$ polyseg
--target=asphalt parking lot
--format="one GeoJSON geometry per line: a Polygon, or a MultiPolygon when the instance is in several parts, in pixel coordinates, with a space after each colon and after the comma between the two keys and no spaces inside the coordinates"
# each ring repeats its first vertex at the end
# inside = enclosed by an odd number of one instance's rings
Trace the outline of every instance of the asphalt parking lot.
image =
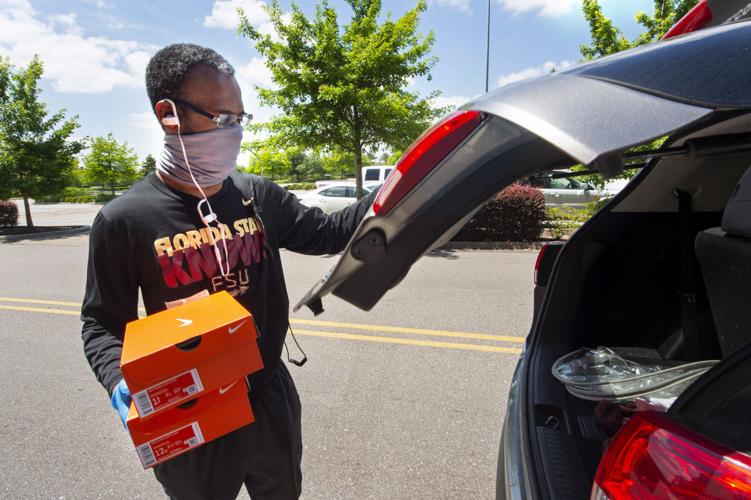
{"type": "MultiPolygon", "coordinates": [[[[324,302],[326,313],[316,318],[305,310],[293,315],[292,325],[310,361],[302,368],[290,367],[303,401],[304,498],[490,498],[493,494],[497,452],[508,384],[531,320],[533,252],[475,251],[442,251],[422,258],[399,286],[387,294],[373,311],[363,312],[334,298],[324,302]]],[[[133,449],[103,389],[96,382],[82,354],[78,310],[83,291],[87,235],[0,243],[0,343],[0,438],[4,446],[0,462],[0,498],[160,498],[162,493],[152,474],[142,470],[133,449]]],[[[334,263],[334,257],[310,257],[284,252],[283,259],[292,303],[334,263]]]]}

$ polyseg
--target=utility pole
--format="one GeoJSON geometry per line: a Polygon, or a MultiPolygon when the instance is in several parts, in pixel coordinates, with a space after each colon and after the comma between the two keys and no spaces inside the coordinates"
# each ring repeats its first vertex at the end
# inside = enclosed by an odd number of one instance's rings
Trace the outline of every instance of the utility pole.
{"type": "Polygon", "coordinates": [[[490,27],[491,5],[491,0],[488,0],[487,19],[487,32],[486,55],[486,64],[485,93],[489,92],[489,71],[490,49],[490,27]]]}

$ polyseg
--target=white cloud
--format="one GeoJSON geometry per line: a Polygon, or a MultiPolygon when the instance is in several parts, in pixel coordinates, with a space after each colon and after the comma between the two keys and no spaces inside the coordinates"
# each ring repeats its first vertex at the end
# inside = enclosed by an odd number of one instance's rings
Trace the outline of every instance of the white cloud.
{"type": "Polygon", "coordinates": [[[44,17],[37,13],[27,0],[0,0],[0,54],[10,57],[14,65],[26,65],[37,53],[44,64],[44,78],[51,80],[55,91],[67,93],[98,93],[111,91],[115,87],[142,87],[146,62],[155,48],[138,42],[85,36],[77,22],[76,14],[58,15],[44,17]]]}
{"type": "Polygon", "coordinates": [[[471,97],[461,96],[444,96],[442,95],[435,98],[432,103],[433,107],[437,108],[450,107],[452,111],[456,109],[467,102],[472,99],[471,97]]]}
{"type": "Polygon", "coordinates": [[[470,5],[470,0],[432,0],[436,5],[450,7],[455,8],[462,12],[469,14],[473,13],[472,9],[470,5]]]}
{"type": "Polygon", "coordinates": [[[248,64],[238,69],[237,74],[240,81],[250,87],[257,85],[263,88],[274,88],[276,87],[272,79],[272,74],[266,65],[264,59],[254,56],[248,64]]]}
{"type": "Polygon", "coordinates": [[[237,8],[242,8],[248,20],[255,28],[269,22],[269,18],[263,7],[266,4],[261,0],[215,0],[212,7],[212,12],[204,20],[204,26],[235,30],[239,23],[239,17],[237,13],[237,8]]]}
{"type": "Polygon", "coordinates": [[[498,86],[501,87],[530,78],[539,77],[550,73],[554,70],[558,71],[572,65],[570,61],[565,60],[557,63],[552,61],[548,61],[541,65],[527,68],[520,71],[502,75],[497,79],[498,86]]]}
{"type": "Polygon", "coordinates": [[[577,0],[498,0],[503,8],[516,14],[532,11],[539,11],[539,15],[550,17],[557,17],[568,13],[577,0]]]}
{"type": "MultiPolygon", "coordinates": [[[[212,28],[220,28],[234,31],[238,27],[240,18],[237,12],[237,8],[242,8],[249,23],[262,34],[272,36],[274,40],[278,41],[274,27],[267,13],[264,9],[265,3],[263,0],[214,0],[211,13],[204,18],[204,26],[212,28]]],[[[284,13],[282,16],[282,23],[288,23],[291,19],[291,13],[284,13]]]]}

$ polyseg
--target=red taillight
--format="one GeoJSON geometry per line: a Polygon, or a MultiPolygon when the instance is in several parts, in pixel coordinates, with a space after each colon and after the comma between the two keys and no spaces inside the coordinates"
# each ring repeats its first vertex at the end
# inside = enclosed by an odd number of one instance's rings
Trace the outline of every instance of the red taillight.
{"type": "Polygon", "coordinates": [[[620,430],[606,451],[599,465],[592,493],[592,499],[687,499],[711,498],[716,499],[751,499],[751,457],[707,439],[672,422],[662,414],[652,413],[643,413],[635,416],[620,430]]]}
{"type": "Polygon", "coordinates": [[[372,210],[377,214],[385,215],[431,171],[482,122],[482,114],[477,111],[458,111],[450,115],[440,122],[429,129],[413,144],[401,158],[379,191],[372,210]]]}
{"type": "Polygon", "coordinates": [[[539,286],[539,269],[544,255],[550,245],[546,242],[541,248],[538,254],[535,265],[534,270],[534,284],[539,286]]]}
{"type": "Polygon", "coordinates": [[[674,25],[670,28],[662,38],[664,40],[676,36],[695,31],[701,29],[711,22],[713,16],[707,0],[701,0],[698,4],[674,25]]]}

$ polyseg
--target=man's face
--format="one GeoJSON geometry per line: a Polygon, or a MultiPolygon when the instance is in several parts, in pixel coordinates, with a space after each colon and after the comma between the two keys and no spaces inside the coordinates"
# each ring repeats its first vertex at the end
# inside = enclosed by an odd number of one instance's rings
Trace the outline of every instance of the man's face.
{"type": "MultiPolygon", "coordinates": [[[[241,114],[244,110],[240,88],[234,76],[221,73],[207,65],[198,65],[190,70],[182,86],[180,99],[215,116],[222,113],[241,114]]],[[[217,128],[216,123],[210,119],[184,106],[176,103],[182,134],[188,134],[209,131],[217,128]]],[[[161,118],[166,110],[157,103],[157,114],[161,118]]],[[[176,127],[165,127],[168,134],[176,134],[176,127]]],[[[167,104],[166,111],[171,114],[171,107],[167,104]]]]}

